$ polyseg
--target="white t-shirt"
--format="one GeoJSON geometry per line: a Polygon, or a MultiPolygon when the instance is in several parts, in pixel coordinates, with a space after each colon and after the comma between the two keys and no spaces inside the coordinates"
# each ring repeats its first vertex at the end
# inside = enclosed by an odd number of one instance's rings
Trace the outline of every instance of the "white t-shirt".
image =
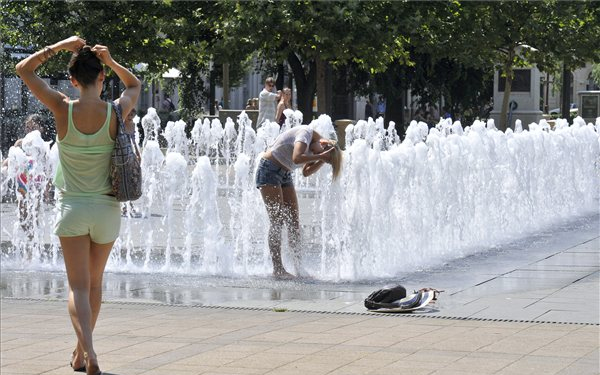
{"type": "Polygon", "coordinates": [[[264,120],[275,121],[276,111],[277,94],[269,91],[264,88],[259,94],[259,112],[256,126],[257,128],[262,127],[264,120]]]}
{"type": "Polygon", "coordinates": [[[305,154],[310,155],[312,154],[308,147],[311,143],[314,130],[307,125],[299,125],[301,126],[294,127],[282,133],[276,138],[274,143],[271,147],[271,154],[275,159],[289,170],[293,170],[302,166],[298,165],[292,161],[292,157],[295,143],[300,142],[305,143],[307,147],[305,154]]]}

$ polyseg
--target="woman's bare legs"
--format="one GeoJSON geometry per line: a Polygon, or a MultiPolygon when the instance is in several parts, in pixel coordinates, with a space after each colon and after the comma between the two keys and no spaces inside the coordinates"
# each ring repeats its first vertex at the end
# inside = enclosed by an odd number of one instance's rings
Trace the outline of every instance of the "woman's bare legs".
{"type": "Polygon", "coordinates": [[[296,268],[296,272],[300,272],[300,233],[299,214],[298,201],[294,186],[282,187],[283,211],[283,218],[288,230],[288,243],[294,259],[294,264],[296,268]]]}
{"type": "Polygon", "coordinates": [[[78,338],[78,343],[74,355],[72,364],[75,369],[89,364],[97,366],[97,359],[93,347],[92,334],[100,309],[102,297],[102,278],[105,266],[111,251],[113,242],[106,244],[97,244],[91,241],[89,235],[73,237],[60,237],[70,289],[68,307],[72,323],[78,338]],[[83,353],[88,353],[88,364],[85,363],[83,353]]]}
{"type": "Polygon", "coordinates": [[[283,195],[282,188],[278,186],[265,185],[260,188],[261,194],[266,207],[270,223],[269,227],[268,240],[273,266],[273,275],[279,277],[291,277],[292,275],[287,272],[283,265],[281,255],[281,242],[282,228],[284,223],[283,204],[283,195]]]}

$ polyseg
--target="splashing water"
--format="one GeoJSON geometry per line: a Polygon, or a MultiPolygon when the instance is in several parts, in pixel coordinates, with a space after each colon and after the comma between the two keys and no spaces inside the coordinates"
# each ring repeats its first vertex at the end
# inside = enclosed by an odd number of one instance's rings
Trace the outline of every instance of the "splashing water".
{"type": "Polygon", "coordinates": [[[147,141],[153,140],[157,140],[161,127],[161,121],[155,108],[150,107],[147,111],[147,114],[143,117],[141,121],[143,130],[145,135],[144,142],[143,146],[145,146],[147,141]]]}
{"type": "MultiPolygon", "coordinates": [[[[347,127],[344,135],[346,142],[342,173],[336,182],[331,183],[331,168],[326,166],[308,179],[296,172],[294,179],[301,207],[302,250],[301,266],[310,275],[319,279],[342,280],[389,277],[467,255],[548,227],[557,222],[597,210],[600,190],[600,118],[594,126],[577,117],[571,126],[560,118],[553,129],[543,120],[524,131],[518,119],[514,130],[499,131],[492,122],[477,121],[463,129],[460,123],[446,118],[430,131],[425,123],[412,121],[406,131],[406,138],[400,142],[392,124],[385,128],[383,121],[360,121],[347,127]]],[[[140,213],[123,217],[121,234],[109,261],[108,269],[117,272],[160,272],[211,275],[268,275],[272,271],[267,241],[268,219],[260,193],[254,185],[254,173],[261,154],[280,132],[277,123],[267,123],[255,133],[247,114],[241,113],[236,124],[230,118],[223,126],[218,119],[194,122],[190,141],[184,136],[185,122],[169,123],[165,129],[166,148],[162,150],[156,140],[161,122],[155,112],[150,111],[141,121],[147,135],[142,152],[144,195],[129,208],[140,213]]],[[[50,150],[34,133],[23,145],[23,149],[12,148],[7,156],[8,165],[3,172],[1,184],[3,196],[13,195],[16,202],[12,211],[3,209],[3,237],[9,238],[2,245],[3,268],[32,268],[63,269],[56,237],[52,235],[54,204],[43,196],[57,161],[56,150],[50,150]],[[27,169],[27,194],[18,193],[18,176],[27,169]],[[19,221],[19,206],[28,208],[28,215],[19,221]]],[[[323,115],[309,124],[323,136],[335,138],[335,131],[330,117],[323,115]]],[[[296,112],[288,112],[289,126],[300,124],[296,112]]],[[[292,260],[284,238],[284,262],[288,268],[292,260]]]]}

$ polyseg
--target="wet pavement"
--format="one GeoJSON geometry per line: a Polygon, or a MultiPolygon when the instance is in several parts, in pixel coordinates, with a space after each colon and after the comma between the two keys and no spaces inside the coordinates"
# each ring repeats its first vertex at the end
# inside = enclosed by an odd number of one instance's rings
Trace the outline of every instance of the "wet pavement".
{"type": "MultiPolygon", "coordinates": [[[[591,215],[557,225],[550,230],[435,267],[410,273],[397,278],[336,283],[307,279],[284,281],[265,277],[223,278],[157,273],[110,273],[105,274],[104,301],[112,303],[148,303],[169,305],[202,306],[272,310],[353,313],[367,313],[362,301],[371,292],[384,286],[401,284],[410,289],[433,287],[444,291],[436,304],[411,314],[417,316],[519,321],[599,324],[600,215],[591,215]]],[[[67,287],[65,274],[61,272],[8,270],[4,269],[0,276],[2,299],[66,300],[67,287]]]]}

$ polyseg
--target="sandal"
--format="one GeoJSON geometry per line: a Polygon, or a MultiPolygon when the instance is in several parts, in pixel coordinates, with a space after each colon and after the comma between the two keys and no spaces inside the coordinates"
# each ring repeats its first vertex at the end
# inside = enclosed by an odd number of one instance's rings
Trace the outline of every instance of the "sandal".
{"type": "MultiPolygon", "coordinates": [[[[423,288],[419,290],[420,291],[426,292],[427,291],[432,291],[434,292],[434,296],[432,300],[432,301],[436,301],[438,298],[439,294],[445,291],[446,290],[438,290],[434,288],[429,288],[429,287],[427,288],[423,288]]],[[[415,291],[416,294],[418,291],[415,291]]]]}

